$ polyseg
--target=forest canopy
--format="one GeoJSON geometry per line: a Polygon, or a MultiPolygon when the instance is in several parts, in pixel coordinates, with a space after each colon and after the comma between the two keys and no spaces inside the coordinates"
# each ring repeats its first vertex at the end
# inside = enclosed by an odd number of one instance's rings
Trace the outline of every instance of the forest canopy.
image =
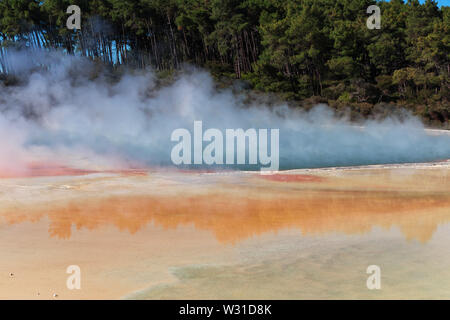
{"type": "Polygon", "coordinates": [[[418,0],[393,0],[386,2],[367,0],[114,0],[0,0],[0,73],[7,74],[13,73],[8,63],[8,51],[20,47],[55,49],[101,61],[116,68],[121,65],[137,68],[151,67],[159,71],[177,70],[187,63],[207,68],[217,77],[246,80],[254,90],[273,92],[290,101],[312,100],[327,103],[337,108],[343,105],[351,106],[356,113],[370,114],[376,105],[400,106],[408,108],[430,123],[448,126],[450,114],[449,98],[450,48],[450,6],[439,7],[435,1],[427,0],[421,5],[418,0]],[[69,14],[65,12],[69,5],[78,5],[81,9],[81,30],[68,30],[65,24],[69,14]],[[366,11],[369,6],[375,4],[381,8],[381,29],[370,29],[365,25],[369,15],[366,11]]]}

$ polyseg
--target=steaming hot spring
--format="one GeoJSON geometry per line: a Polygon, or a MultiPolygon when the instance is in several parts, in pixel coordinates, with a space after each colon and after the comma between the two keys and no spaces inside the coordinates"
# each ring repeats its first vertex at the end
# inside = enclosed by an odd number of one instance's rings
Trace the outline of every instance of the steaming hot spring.
{"type": "Polygon", "coordinates": [[[25,80],[20,85],[0,88],[0,235],[0,298],[53,299],[116,298],[150,299],[173,298],[209,299],[356,298],[448,298],[450,285],[450,223],[450,136],[447,131],[426,130],[417,118],[408,115],[354,123],[336,115],[327,106],[318,106],[309,111],[294,110],[283,104],[267,106],[258,102],[250,103],[230,89],[217,89],[210,75],[200,70],[188,72],[169,85],[160,87],[156,75],[150,72],[127,74],[114,83],[102,76],[92,79],[89,65],[77,58],[54,55],[60,62],[45,70],[35,69],[27,57],[17,54],[25,80]],[[226,131],[237,128],[278,130],[278,141],[267,139],[266,156],[278,161],[279,170],[261,171],[259,134],[256,163],[250,163],[252,145],[249,141],[243,164],[236,149],[236,162],[226,160],[226,151],[222,156],[223,164],[195,163],[195,157],[205,159],[205,150],[211,146],[208,156],[217,157],[219,150],[226,150],[226,131]],[[380,266],[383,290],[368,290],[366,269],[372,265],[380,266]],[[68,267],[76,265],[81,269],[81,290],[70,290],[67,285],[68,267]],[[191,163],[175,164],[170,157],[178,144],[176,155],[182,157],[190,152],[191,163]],[[195,136],[195,124],[202,120],[203,134],[195,136]],[[221,133],[223,144],[210,146],[221,133]],[[172,140],[172,133],[179,128],[182,133],[172,140]],[[213,129],[209,139],[204,139],[207,129],[213,129]],[[278,158],[274,158],[274,145],[278,144],[278,158]]]}

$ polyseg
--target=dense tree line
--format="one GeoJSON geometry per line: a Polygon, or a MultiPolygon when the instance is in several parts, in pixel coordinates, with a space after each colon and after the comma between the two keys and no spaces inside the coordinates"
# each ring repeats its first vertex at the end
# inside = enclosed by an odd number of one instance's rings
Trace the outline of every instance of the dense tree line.
{"type": "Polygon", "coordinates": [[[118,0],[0,0],[0,67],[3,73],[11,72],[8,68],[8,48],[19,46],[35,48],[60,48],[68,53],[86,56],[117,66],[122,64],[139,68],[151,66],[157,70],[180,69],[185,62],[209,68],[216,75],[245,79],[257,90],[280,93],[284,98],[295,100],[310,98],[336,105],[344,104],[357,106],[362,114],[370,106],[382,103],[393,103],[413,106],[414,111],[430,120],[448,124],[450,114],[449,99],[450,47],[450,7],[439,7],[435,1],[428,0],[422,5],[417,0],[380,2],[369,0],[118,0]],[[82,29],[74,31],[66,29],[67,7],[72,4],[79,5],[82,13],[82,29]],[[366,8],[375,3],[381,8],[381,30],[366,28],[366,8]]]}

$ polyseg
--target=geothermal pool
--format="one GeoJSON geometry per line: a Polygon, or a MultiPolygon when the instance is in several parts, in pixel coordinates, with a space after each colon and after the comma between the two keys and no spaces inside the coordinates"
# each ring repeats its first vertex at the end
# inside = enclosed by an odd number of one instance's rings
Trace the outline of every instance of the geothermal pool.
{"type": "Polygon", "coordinates": [[[0,299],[100,299],[107,298],[156,299],[167,298],[216,299],[313,299],[450,298],[450,161],[422,164],[293,170],[275,174],[235,171],[212,172],[159,170],[102,173],[63,171],[48,177],[51,172],[42,172],[34,177],[12,177],[0,179],[0,299]],[[81,270],[81,290],[69,290],[66,286],[68,265],[78,265],[81,270]],[[379,265],[381,272],[381,290],[369,290],[366,285],[368,265],[379,265]]]}

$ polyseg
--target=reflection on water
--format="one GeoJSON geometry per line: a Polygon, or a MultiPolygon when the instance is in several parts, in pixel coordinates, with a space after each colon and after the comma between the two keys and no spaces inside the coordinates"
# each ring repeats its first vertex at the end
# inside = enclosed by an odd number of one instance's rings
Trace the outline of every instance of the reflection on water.
{"type": "Polygon", "coordinates": [[[450,207],[449,179],[444,175],[428,177],[428,182],[418,174],[396,175],[395,179],[383,172],[376,174],[356,178],[352,177],[344,179],[335,177],[317,177],[310,175],[240,177],[227,180],[211,181],[206,193],[192,194],[189,189],[201,188],[202,183],[191,181],[172,194],[155,195],[153,190],[158,187],[158,183],[152,182],[147,191],[131,192],[113,195],[106,193],[52,203],[48,201],[37,205],[4,209],[0,217],[8,224],[15,224],[27,221],[37,221],[46,216],[50,220],[49,233],[51,237],[66,239],[71,237],[74,228],[93,230],[109,224],[133,235],[150,223],[171,230],[183,225],[192,225],[197,229],[211,231],[219,242],[233,244],[256,235],[273,232],[288,228],[298,229],[303,235],[332,233],[357,234],[366,233],[376,226],[387,228],[398,226],[406,238],[425,242],[431,238],[438,225],[450,221],[450,210],[440,210],[450,207]]]}
{"type": "Polygon", "coordinates": [[[325,170],[266,175],[239,173],[151,172],[147,175],[118,174],[22,179],[0,179],[0,298],[36,298],[35,292],[46,290],[45,300],[57,291],[61,298],[139,298],[244,299],[427,298],[450,298],[450,256],[448,250],[450,233],[450,169],[437,167],[432,169],[325,170]],[[72,264],[79,264],[83,271],[83,290],[67,290],[65,269],[72,264]],[[382,290],[374,292],[366,288],[366,267],[372,264],[380,265],[382,272],[382,290]],[[17,278],[1,277],[13,271],[17,278]]]}

